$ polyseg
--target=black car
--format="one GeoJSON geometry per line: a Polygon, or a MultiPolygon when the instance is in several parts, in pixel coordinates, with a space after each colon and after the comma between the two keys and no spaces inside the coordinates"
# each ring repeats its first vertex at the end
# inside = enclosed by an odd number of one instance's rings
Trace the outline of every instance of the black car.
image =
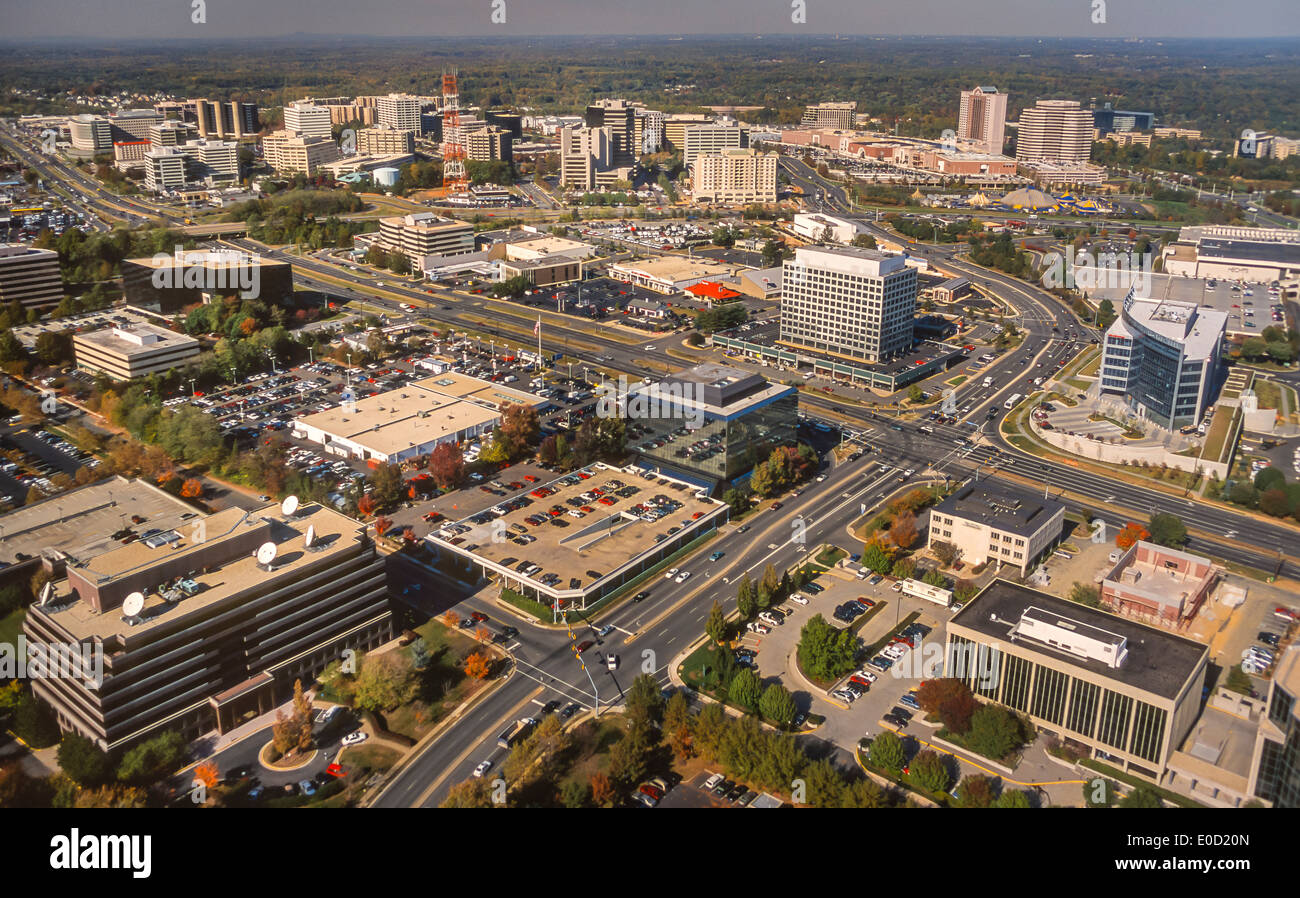
{"type": "Polygon", "coordinates": [[[723,797],[729,793],[735,786],[734,782],[724,779],[713,788],[712,793],[716,796],[723,797]]]}
{"type": "Polygon", "coordinates": [[[1272,646],[1277,646],[1280,642],[1278,634],[1264,631],[1260,631],[1257,635],[1258,642],[1259,641],[1272,646]]]}
{"type": "Polygon", "coordinates": [[[561,703],[557,700],[551,700],[544,705],[541,710],[542,715],[550,714],[560,708],[561,703]]]}
{"type": "Polygon", "coordinates": [[[823,587],[815,583],[808,583],[803,586],[803,590],[814,594],[818,594],[825,591],[823,587]]]}
{"type": "Polygon", "coordinates": [[[723,796],[729,801],[734,803],[744,795],[748,791],[747,787],[741,784],[736,784],[723,796]]]}
{"type": "Polygon", "coordinates": [[[500,631],[502,637],[507,639],[516,637],[519,632],[517,628],[508,625],[502,627],[500,631]]]}
{"type": "Polygon", "coordinates": [[[633,603],[638,603],[648,598],[649,594],[648,592],[643,591],[636,594],[633,598],[633,603]]]}
{"type": "Polygon", "coordinates": [[[891,713],[883,716],[881,720],[897,728],[904,728],[908,725],[908,721],[891,713]]]}
{"type": "Polygon", "coordinates": [[[912,717],[912,713],[900,706],[895,706],[890,710],[890,715],[900,718],[904,720],[910,721],[912,717]]]}
{"type": "Polygon", "coordinates": [[[561,720],[567,720],[580,710],[580,706],[576,703],[570,703],[559,714],[561,720]]]}

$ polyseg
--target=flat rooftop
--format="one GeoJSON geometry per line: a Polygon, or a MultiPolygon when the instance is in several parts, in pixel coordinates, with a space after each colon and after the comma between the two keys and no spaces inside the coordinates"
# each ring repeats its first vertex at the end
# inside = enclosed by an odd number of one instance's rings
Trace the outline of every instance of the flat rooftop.
{"type": "Polygon", "coordinates": [[[200,514],[189,504],[141,480],[114,477],[62,493],[43,501],[18,508],[0,517],[0,561],[15,563],[20,553],[37,558],[43,550],[60,551],[77,560],[90,559],[120,545],[110,535],[129,526],[138,532],[153,528],[168,530],[181,526],[200,514]],[[132,524],[132,514],[145,518],[144,524],[132,524]]]}
{"type": "Polygon", "coordinates": [[[351,410],[341,406],[295,419],[295,426],[313,428],[360,444],[387,455],[445,437],[450,434],[492,422],[500,415],[499,408],[504,402],[539,407],[546,402],[539,397],[485,380],[453,372],[433,376],[357,401],[351,410]]]}
{"type": "MultiPolygon", "coordinates": [[[[315,504],[303,505],[292,519],[281,515],[279,505],[270,504],[264,508],[248,512],[231,508],[205,518],[204,541],[194,541],[191,527],[180,528],[181,542],[151,550],[138,541],[93,558],[84,570],[110,577],[164,560],[171,562],[180,554],[192,551],[197,559],[208,557],[222,541],[233,537],[241,527],[269,525],[267,541],[277,544],[278,552],[270,572],[247,553],[205,572],[200,568],[189,576],[199,585],[197,593],[172,605],[155,592],[147,596],[138,624],[132,626],[125,621],[120,606],[101,613],[78,599],[66,608],[48,613],[50,618],[78,639],[123,637],[130,640],[165,622],[169,623],[271,580],[294,579],[302,569],[355,548],[363,540],[364,526],[347,516],[315,504]],[[313,552],[303,548],[303,538],[309,527],[314,528],[313,552]]],[[[57,582],[53,607],[75,597],[66,578],[57,582]]]]}
{"type": "Polygon", "coordinates": [[[681,406],[696,408],[721,416],[736,414],[755,405],[783,394],[796,392],[794,387],[768,381],[762,375],[716,363],[708,362],[668,376],[658,383],[640,387],[633,392],[647,392],[662,396],[673,396],[675,386],[681,388],[681,406]]]}
{"type": "Polygon", "coordinates": [[[133,323],[125,325],[116,325],[88,333],[78,334],[74,337],[74,343],[86,344],[117,356],[126,358],[186,347],[194,347],[197,352],[199,345],[197,340],[189,336],[144,323],[133,323]]]}
{"type": "Polygon", "coordinates": [[[747,266],[721,263],[705,258],[670,255],[647,261],[617,263],[611,267],[611,271],[624,271],[655,280],[666,282],[674,282],[696,278],[703,279],[711,279],[733,274],[747,266]]]}
{"type": "Polygon", "coordinates": [[[1128,655],[1122,666],[1115,669],[1100,661],[1083,659],[1073,654],[1036,641],[1022,640],[1015,643],[1021,650],[1034,652],[1089,674],[1093,680],[1110,680],[1172,701],[1209,653],[1206,645],[1138,623],[1003,580],[995,580],[953,617],[952,623],[977,633],[991,641],[1008,641],[1010,632],[1025,611],[1035,607],[1042,613],[1057,616],[1125,638],[1128,655]]]}
{"type": "MultiPolygon", "coordinates": [[[[726,508],[720,501],[696,498],[699,487],[663,477],[648,480],[638,474],[599,464],[582,469],[592,476],[567,485],[559,478],[548,483],[539,483],[500,499],[502,504],[520,495],[529,497],[532,503],[483,524],[474,524],[467,518],[449,522],[427,537],[436,544],[455,537],[464,540],[451,549],[511,568],[510,579],[522,578],[515,565],[529,559],[543,568],[528,578],[536,586],[562,592],[571,589],[587,589],[599,579],[588,572],[609,576],[657,545],[656,537],[674,527],[683,529],[700,525],[706,517],[726,508]],[[661,494],[683,505],[655,522],[644,522],[628,510],[661,494]],[[584,503],[593,510],[578,519],[567,514],[573,507],[565,502],[595,488],[602,489],[615,504],[607,506],[596,500],[584,503]],[[544,523],[532,527],[523,520],[558,505],[565,512],[556,517],[568,526],[544,523]],[[493,536],[503,524],[512,533],[524,532],[537,540],[524,546],[508,540],[494,541],[493,536]],[[612,494],[611,480],[639,490],[626,499],[612,494]],[[530,491],[542,487],[555,488],[557,492],[543,498],[530,497],[530,491]],[[561,580],[547,588],[535,579],[552,572],[561,580]],[[451,523],[469,526],[469,532],[456,536],[447,532],[451,523]],[[599,538],[612,528],[612,534],[599,538]],[[580,582],[571,587],[570,579],[580,582]]],[[[441,506],[451,505],[444,496],[441,506]]]]}
{"type": "Polygon", "coordinates": [[[1018,489],[1003,482],[991,483],[987,480],[967,485],[946,498],[933,511],[977,522],[1002,531],[1028,537],[1033,535],[1065,506],[1052,499],[1044,500],[1035,493],[1018,489]]]}

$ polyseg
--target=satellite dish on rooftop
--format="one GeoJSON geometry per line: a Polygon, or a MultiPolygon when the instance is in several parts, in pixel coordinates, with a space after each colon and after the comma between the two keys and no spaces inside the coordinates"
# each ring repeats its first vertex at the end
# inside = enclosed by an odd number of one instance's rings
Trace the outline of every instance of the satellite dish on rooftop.
{"type": "Polygon", "coordinates": [[[316,535],[314,529],[314,524],[309,526],[304,536],[304,548],[309,548],[314,544],[316,535]]]}
{"type": "Polygon", "coordinates": [[[270,566],[277,554],[277,548],[275,543],[271,542],[266,542],[259,547],[256,554],[257,562],[265,566],[270,566]]]}
{"type": "Polygon", "coordinates": [[[40,590],[38,606],[43,606],[47,604],[53,596],[54,592],[54,587],[53,582],[46,582],[40,590]]]}
{"type": "Polygon", "coordinates": [[[137,591],[127,596],[122,606],[124,615],[128,617],[133,617],[139,614],[143,608],[144,600],[144,596],[141,592],[137,591]]]}
{"type": "Polygon", "coordinates": [[[289,495],[283,501],[281,505],[281,511],[285,516],[290,517],[294,515],[299,506],[299,498],[295,495],[289,495]]]}

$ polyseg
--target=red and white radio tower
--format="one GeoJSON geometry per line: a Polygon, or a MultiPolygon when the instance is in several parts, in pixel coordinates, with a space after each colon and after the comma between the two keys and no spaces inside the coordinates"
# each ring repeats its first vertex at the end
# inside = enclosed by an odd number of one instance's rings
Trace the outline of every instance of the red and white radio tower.
{"type": "Polygon", "coordinates": [[[443,113],[442,121],[443,135],[442,149],[443,161],[443,183],[449,193],[463,192],[469,186],[465,167],[466,151],[463,133],[460,126],[458,99],[457,73],[454,69],[442,75],[443,113]]]}

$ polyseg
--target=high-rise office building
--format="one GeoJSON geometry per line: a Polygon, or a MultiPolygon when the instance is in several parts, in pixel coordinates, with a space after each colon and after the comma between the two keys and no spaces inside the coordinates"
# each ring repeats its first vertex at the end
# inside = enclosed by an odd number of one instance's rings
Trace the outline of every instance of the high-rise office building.
{"type": "Polygon", "coordinates": [[[329,109],[309,104],[294,103],[284,107],[283,113],[284,129],[294,136],[309,138],[332,138],[331,114],[329,109]]]}
{"type": "Polygon", "coordinates": [[[588,129],[609,128],[612,140],[611,149],[611,165],[616,168],[635,165],[639,149],[635,141],[635,109],[625,101],[620,99],[605,99],[586,107],[585,122],[588,129]]]}
{"type": "Polygon", "coordinates": [[[683,165],[688,166],[694,163],[697,157],[704,154],[718,153],[729,148],[743,148],[749,146],[748,131],[736,125],[711,124],[695,126],[684,129],[683,136],[683,165]]]}
{"type": "Polygon", "coordinates": [[[1275,807],[1290,808],[1300,807],[1300,697],[1300,647],[1293,643],[1285,649],[1269,682],[1265,717],[1260,722],[1250,770],[1250,794],[1269,802],[1275,807]]]}
{"type": "Polygon", "coordinates": [[[108,117],[114,142],[148,141],[151,125],[160,124],[165,120],[163,114],[151,109],[126,109],[108,117]]]}
{"type": "Polygon", "coordinates": [[[21,244],[0,244],[0,304],[19,303],[25,308],[41,309],[56,305],[63,299],[63,293],[58,254],[51,250],[35,248],[21,244]]]}
{"type": "Polygon", "coordinates": [[[805,127],[812,127],[822,129],[849,130],[854,128],[856,112],[856,101],[848,102],[826,102],[807,106],[802,118],[801,125],[805,127]]]}
{"type": "Polygon", "coordinates": [[[522,141],[523,137],[522,113],[516,113],[500,110],[489,110],[484,113],[484,119],[488,125],[494,125],[508,132],[513,141],[522,141]]]}
{"type": "Polygon", "coordinates": [[[424,212],[380,219],[378,243],[387,250],[405,254],[415,270],[424,270],[426,257],[459,255],[474,252],[474,230],[470,223],[439,216],[431,212],[424,212]]]}
{"type": "Polygon", "coordinates": [[[635,110],[634,134],[635,142],[639,146],[641,154],[650,154],[659,152],[663,147],[665,136],[665,116],[662,111],[647,109],[638,105],[635,110]]]}
{"type": "Polygon", "coordinates": [[[1120,315],[1105,333],[1100,374],[1102,392],[1121,395],[1141,418],[1148,418],[1166,429],[1196,423],[1214,398],[1222,369],[1222,354],[1227,322],[1227,313],[1192,303],[1138,299],[1136,286],[1125,296],[1120,315]]]}
{"type": "Polygon", "coordinates": [[[88,114],[82,114],[69,118],[69,126],[71,147],[73,152],[80,155],[92,155],[112,151],[111,125],[109,119],[103,116],[88,114]]]}
{"type": "Polygon", "coordinates": [[[614,136],[610,127],[589,128],[564,127],[560,134],[560,166],[561,184],[567,187],[589,190],[608,185],[619,180],[630,180],[634,171],[631,165],[617,166],[614,161],[614,136]]]}
{"type": "Polygon", "coordinates": [[[401,129],[385,126],[379,126],[372,128],[363,128],[356,132],[356,147],[359,155],[390,155],[409,154],[414,153],[417,130],[401,129]]]}
{"type": "Polygon", "coordinates": [[[513,161],[513,138],[509,132],[501,128],[491,125],[469,132],[465,135],[466,151],[466,158],[471,161],[513,161]]]}
{"type": "Polygon", "coordinates": [[[419,133],[421,129],[421,114],[422,104],[419,98],[411,95],[394,93],[376,98],[376,124],[399,130],[409,130],[419,133]]]}
{"type": "Polygon", "coordinates": [[[185,102],[184,111],[186,121],[194,124],[200,136],[206,138],[213,137],[237,139],[256,135],[260,128],[257,105],[251,102],[231,101],[214,101],[202,99],[193,99],[185,102]]]}
{"type": "Polygon", "coordinates": [[[981,152],[1001,154],[1005,133],[1007,95],[993,86],[978,86],[974,89],[961,92],[957,138],[975,143],[981,152]]]}
{"type": "Polygon", "coordinates": [[[879,362],[906,352],[913,343],[913,323],[917,291],[917,273],[902,256],[887,256],[873,249],[802,247],[783,266],[780,342],[870,362],[879,362]]]}
{"type": "Polygon", "coordinates": [[[1148,131],[1154,127],[1154,113],[1124,110],[1115,110],[1110,102],[1106,102],[1102,109],[1093,111],[1093,121],[1095,129],[1105,134],[1113,132],[1148,131]]]}
{"type": "Polygon", "coordinates": [[[777,155],[759,153],[752,148],[729,147],[719,151],[700,155],[695,159],[692,169],[693,186],[692,193],[695,201],[730,204],[773,203],[777,202],[777,155]]]}
{"type": "Polygon", "coordinates": [[[279,173],[300,172],[308,176],[314,175],[321,165],[339,160],[340,154],[338,145],[328,137],[309,137],[296,135],[286,130],[271,132],[263,140],[263,150],[265,162],[279,173]]]}
{"type": "Polygon", "coordinates": [[[708,115],[674,114],[664,118],[663,123],[664,132],[662,149],[679,152],[683,149],[685,140],[684,135],[686,130],[693,127],[714,124],[714,118],[708,115]]]}
{"type": "Polygon", "coordinates": [[[1022,163],[1048,162],[1055,163],[1086,163],[1090,157],[1093,131],[1093,116],[1076,101],[1066,100],[1039,100],[1036,105],[1021,112],[1016,143],[1016,160],[1022,163]]]}

